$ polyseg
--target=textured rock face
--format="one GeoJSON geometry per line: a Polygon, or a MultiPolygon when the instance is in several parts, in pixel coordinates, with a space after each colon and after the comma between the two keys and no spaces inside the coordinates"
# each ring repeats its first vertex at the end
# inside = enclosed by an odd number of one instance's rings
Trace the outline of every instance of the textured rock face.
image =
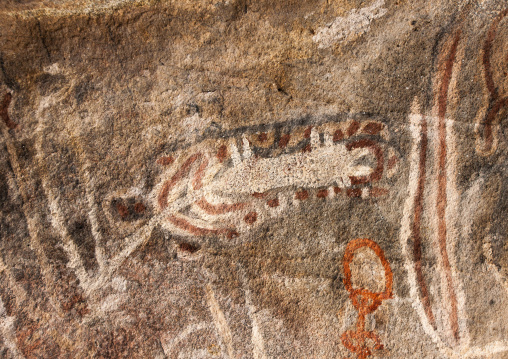
{"type": "Polygon", "coordinates": [[[350,0],[268,1],[31,1],[0,3],[0,322],[0,358],[508,358],[507,132],[508,86],[508,6],[504,0],[469,1],[350,0]]]}

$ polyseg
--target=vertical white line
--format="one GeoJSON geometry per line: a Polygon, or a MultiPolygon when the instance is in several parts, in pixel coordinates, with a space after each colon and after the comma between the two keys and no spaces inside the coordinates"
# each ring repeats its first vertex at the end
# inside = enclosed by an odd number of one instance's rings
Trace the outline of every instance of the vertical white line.
{"type": "Polygon", "coordinates": [[[457,297],[460,340],[460,346],[464,348],[468,347],[470,343],[469,331],[467,325],[467,315],[465,311],[465,304],[466,300],[463,288],[463,284],[458,275],[456,259],[456,241],[460,239],[460,235],[457,224],[457,219],[459,218],[458,209],[461,201],[459,193],[457,189],[456,181],[457,169],[457,153],[456,142],[452,120],[447,120],[446,123],[448,154],[446,167],[447,185],[447,203],[449,204],[446,208],[446,220],[449,226],[447,234],[447,250],[449,254],[449,259],[451,268],[453,284],[455,288],[457,297]]]}
{"type": "Polygon", "coordinates": [[[231,331],[223,313],[216,299],[211,285],[207,284],[205,288],[208,303],[211,314],[218,332],[221,337],[223,342],[226,347],[228,355],[230,359],[234,359],[235,358],[234,354],[231,331]]]}
{"type": "MultiPolygon", "coordinates": [[[[22,206],[27,225],[28,233],[30,237],[30,246],[35,253],[39,263],[44,280],[48,288],[52,288],[54,283],[52,275],[49,269],[49,265],[43,249],[41,245],[37,225],[39,222],[37,213],[33,213],[29,209],[29,201],[25,189],[24,177],[20,166],[14,145],[11,140],[11,138],[5,126],[2,126],[2,133],[4,137],[9,159],[17,182],[19,187],[19,192],[23,201],[23,206],[22,206]]],[[[51,303],[55,308],[59,307],[51,296],[49,296],[51,303]]]]}
{"type": "Polygon", "coordinates": [[[494,275],[497,281],[503,285],[504,289],[508,292],[508,280],[498,268],[494,262],[491,241],[491,236],[487,235],[484,239],[483,244],[483,253],[486,258],[487,266],[494,275]]]}
{"type": "Polygon", "coordinates": [[[10,351],[16,358],[26,358],[22,354],[18,348],[16,344],[16,335],[15,331],[14,322],[15,318],[7,315],[5,307],[1,298],[0,299],[0,333],[3,339],[3,341],[6,346],[10,351]]]}
{"type": "MultiPolygon", "coordinates": [[[[41,182],[43,190],[47,198],[51,216],[51,223],[54,229],[56,229],[58,233],[64,241],[63,248],[69,257],[68,267],[74,270],[79,280],[82,287],[86,288],[90,286],[90,278],[87,273],[80,257],[78,249],[68,232],[67,228],[65,224],[65,220],[60,208],[57,197],[55,193],[48,183],[48,174],[43,170],[45,173],[41,173],[41,182]]],[[[41,138],[43,137],[41,132],[38,128],[35,134],[36,140],[35,145],[36,157],[38,165],[41,170],[49,166],[42,155],[42,147],[41,138]]]]}
{"type": "Polygon", "coordinates": [[[426,116],[428,130],[429,166],[431,166],[428,176],[429,183],[425,197],[425,205],[428,209],[425,213],[429,228],[428,232],[427,243],[435,257],[436,261],[435,270],[428,272],[429,280],[429,289],[435,288],[434,298],[433,302],[436,322],[437,332],[440,337],[444,338],[448,337],[448,344],[453,345],[452,339],[453,335],[449,321],[451,310],[451,302],[447,294],[447,288],[448,284],[443,262],[443,257],[440,252],[439,235],[439,223],[440,219],[435,208],[438,201],[438,192],[439,188],[438,181],[440,166],[439,158],[440,150],[438,106],[436,105],[432,109],[433,116],[426,116]]]}
{"type": "Polygon", "coordinates": [[[243,268],[239,263],[238,268],[239,275],[243,284],[245,295],[245,300],[249,315],[251,319],[252,325],[252,332],[253,358],[256,359],[267,359],[264,340],[263,336],[262,329],[258,321],[257,309],[252,302],[252,298],[250,289],[249,289],[247,277],[243,268]]]}
{"type": "Polygon", "coordinates": [[[408,248],[408,241],[411,236],[411,231],[412,215],[414,212],[414,205],[417,192],[419,169],[419,158],[421,134],[421,129],[423,117],[420,113],[419,105],[415,97],[411,110],[412,112],[409,117],[410,123],[410,132],[412,139],[412,144],[409,157],[410,165],[408,184],[408,196],[404,205],[399,238],[403,255],[405,259],[405,267],[408,274],[408,280],[410,287],[410,295],[413,300],[412,305],[419,317],[424,330],[438,346],[442,347],[443,343],[426,316],[418,291],[416,273],[413,265],[413,261],[408,248]]]}
{"type": "MultiPolygon", "coordinates": [[[[445,209],[446,222],[448,226],[446,242],[451,270],[453,287],[455,288],[457,299],[457,307],[458,324],[460,336],[459,346],[462,348],[468,348],[470,344],[470,337],[467,324],[466,299],[462,282],[457,272],[456,249],[457,241],[461,239],[461,234],[459,230],[459,209],[461,202],[461,197],[456,183],[458,156],[457,142],[453,126],[456,115],[452,119],[445,119],[446,143],[448,147],[447,154],[447,160],[445,168],[447,185],[446,198],[447,205],[445,209]]],[[[447,101],[449,102],[449,106],[450,111],[453,115],[457,114],[460,96],[458,92],[458,79],[462,65],[462,61],[465,55],[465,47],[461,46],[457,52],[457,57],[454,63],[453,70],[450,82],[447,101]]]]}
{"type": "Polygon", "coordinates": [[[86,197],[88,208],[88,213],[87,211],[91,226],[91,231],[95,241],[95,254],[99,267],[99,273],[103,273],[106,269],[107,261],[105,253],[103,240],[98,222],[97,211],[97,206],[94,197],[94,188],[92,176],[90,176],[90,169],[91,165],[87,158],[80,144],[81,157],[82,155],[85,162],[82,169],[84,180],[86,197]]]}
{"type": "Polygon", "coordinates": [[[242,138],[242,156],[244,161],[247,160],[249,160],[252,156],[252,151],[248,140],[245,135],[242,138]]]}
{"type": "Polygon", "coordinates": [[[252,325],[252,333],[253,355],[253,359],[267,359],[265,348],[263,335],[262,330],[258,322],[257,317],[257,311],[256,307],[252,304],[251,293],[249,289],[245,290],[246,305],[248,309],[249,315],[251,317],[252,325]]]}

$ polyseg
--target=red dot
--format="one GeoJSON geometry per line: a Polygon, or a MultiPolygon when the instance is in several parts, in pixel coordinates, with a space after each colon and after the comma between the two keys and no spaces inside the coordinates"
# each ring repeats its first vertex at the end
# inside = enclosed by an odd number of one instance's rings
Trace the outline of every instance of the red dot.
{"type": "Polygon", "coordinates": [[[289,142],[290,138],[290,135],[288,134],[282,135],[279,141],[279,147],[281,148],[285,148],[289,142]]]}
{"type": "Polygon", "coordinates": [[[134,205],[134,210],[138,213],[142,213],[146,210],[146,206],[142,203],[139,202],[134,205]]]}
{"type": "Polygon", "coordinates": [[[230,239],[231,239],[238,236],[240,234],[235,230],[228,230],[227,233],[227,238],[230,239]]]}
{"type": "Polygon", "coordinates": [[[186,252],[193,253],[194,253],[199,250],[199,247],[196,246],[190,243],[184,242],[183,242],[179,244],[179,249],[186,252]]]}
{"type": "Polygon", "coordinates": [[[278,198],[277,198],[267,201],[267,204],[268,206],[273,208],[279,206],[279,202],[278,198]]]}
{"type": "Polygon", "coordinates": [[[250,212],[244,217],[244,221],[248,224],[253,224],[257,219],[257,213],[253,211],[254,212],[250,212]]]}
{"type": "Polygon", "coordinates": [[[351,189],[347,189],[347,196],[350,197],[361,197],[362,193],[362,189],[360,188],[349,188],[351,189]]]}
{"type": "Polygon", "coordinates": [[[326,198],[328,195],[328,190],[326,189],[322,189],[317,192],[317,197],[320,198],[326,198]]]}
{"type": "Polygon", "coordinates": [[[128,208],[123,204],[122,203],[118,203],[116,206],[116,208],[121,217],[124,218],[128,216],[129,212],[128,208]]]}
{"type": "Polygon", "coordinates": [[[376,135],[382,130],[383,126],[383,124],[374,122],[370,122],[363,128],[362,132],[366,133],[370,135],[376,135]]]}
{"type": "Polygon", "coordinates": [[[360,127],[359,123],[356,121],[352,121],[352,122],[349,127],[347,131],[348,138],[349,137],[350,137],[356,133],[360,127]]]}
{"type": "Polygon", "coordinates": [[[343,132],[339,129],[337,130],[336,130],[333,137],[333,141],[336,142],[341,140],[345,137],[344,136],[343,132]]]}
{"type": "Polygon", "coordinates": [[[224,160],[227,156],[227,149],[226,145],[221,145],[223,146],[220,146],[217,153],[217,157],[219,160],[219,162],[223,162],[224,160]]]}
{"type": "Polygon", "coordinates": [[[296,199],[300,200],[304,200],[308,198],[309,196],[308,191],[304,190],[296,192],[295,197],[296,199]]]}
{"type": "Polygon", "coordinates": [[[312,128],[312,126],[310,126],[305,130],[304,134],[304,138],[309,138],[311,134],[312,128]]]}

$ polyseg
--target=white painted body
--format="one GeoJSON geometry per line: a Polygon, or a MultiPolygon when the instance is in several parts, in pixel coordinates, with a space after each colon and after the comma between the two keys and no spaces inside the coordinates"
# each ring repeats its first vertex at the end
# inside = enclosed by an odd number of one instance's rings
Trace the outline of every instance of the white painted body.
{"type": "Polygon", "coordinates": [[[262,193],[267,191],[286,187],[297,188],[311,188],[326,187],[334,185],[343,188],[349,186],[349,176],[368,176],[374,171],[372,167],[360,165],[355,165],[361,158],[373,154],[365,148],[348,151],[342,143],[336,145],[313,148],[311,152],[303,153],[284,154],[274,158],[257,158],[251,157],[225,171],[221,178],[207,185],[204,192],[220,193],[231,195],[238,195],[251,194],[255,192],[262,193]]]}
{"type": "MultiPolygon", "coordinates": [[[[178,155],[177,159],[163,176],[163,180],[155,190],[153,196],[162,213],[175,221],[186,222],[187,229],[183,229],[170,221],[163,223],[167,230],[182,235],[189,235],[187,226],[193,226],[196,232],[200,230],[213,231],[226,228],[234,228],[234,231],[247,231],[267,219],[281,215],[290,205],[297,205],[309,197],[308,192],[299,198],[294,194],[298,191],[316,190],[326,191],[325,197],[334,197],[338,192],[347,193],[343,189],[351,188],[351,178],[369,178],[374,172],[379,161],[374,150],[368,146],[356,148],[347,147],[348,141],[334,141],[329,132],[319,133],[318,128],[311,127],[309,149],[286,153],[282,152],[271,157],[255,157],[249,141],[244,135],[240,150],[233,139],[227,142],[228,160],[217,158],[217,145],[212,142],[201,143],[178,155]],[[248,223],[246,216],[255,213],[256,218],[252,223],[248,223]],[[163,204],[157,202],[164,191],[163,204]],[[169,189],[162,190],[167,183],[172,183],[169,189]],[[269,200],[276,200],[277,204],[268,205],[269,200]],[[186,175],[182,176],[179,171],[184,171],[186,175]],[[224,211],[225,206],[232,206],[224,211]],[[192,158],[192,164],[187,164],[192,158]]],[[[365,186],[360,188],[362,198],[369,197],[369,189],[365,186]]]]}

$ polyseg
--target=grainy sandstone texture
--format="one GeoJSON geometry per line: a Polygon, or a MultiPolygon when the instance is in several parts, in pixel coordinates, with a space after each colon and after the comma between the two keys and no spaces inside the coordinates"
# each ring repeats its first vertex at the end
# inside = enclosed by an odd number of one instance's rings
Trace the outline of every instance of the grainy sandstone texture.
{"type": "Polygon", "coordinates": [[[0,8],[0,358],[508,358],[508,159],[508,3],[504,0],[145,0],[2,0],[0,8]]]}

